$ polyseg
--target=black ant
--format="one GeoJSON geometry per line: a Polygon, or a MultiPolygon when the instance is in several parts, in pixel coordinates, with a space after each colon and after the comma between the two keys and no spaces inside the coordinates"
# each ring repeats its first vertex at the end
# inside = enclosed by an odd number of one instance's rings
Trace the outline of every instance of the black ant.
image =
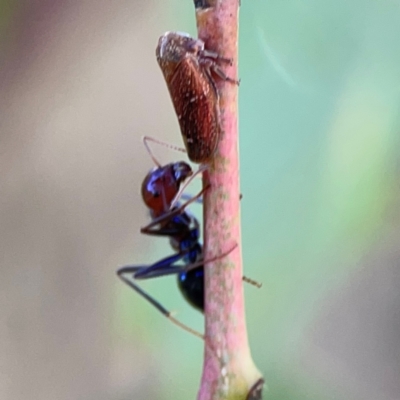
{"type": "MultiPolygon", "coordinates": [[[[170,312],[156,300],[137,285],[134,281],[147,279],[176,274],[178,278],[178,286],[182,294],[189,304],[202,312],[204,311],[204,264],[224,257],[230,253],[237,245],[233,247],[226,253],[205,261],[203,259],[203,249],[200,243],[200,225],[197,219],[185,210],[188,205],[199,200],[207,187],[202,190],[196,195],[182,204],[177,203],[184,189],[191,182],[194,177],[203,171],[201,167],[194,173],[189,165],[182,161],[161,166],[152,155],[146,141],[151,140],[145,137],[144,142],[146,147],[157,166],[148,173],[143,182],[141,190],[144,203],[149,208],[152,220],[150,224],[141,228],[141,233],[151,235],[169,237],[171,246],[175,250],[174,254],[150,265],[131,265],[123,267],[117,270],[117,275],[128,285],[147,300],[164,315],[177,325],[200,338],[204,338],[202,334],[185,325],[173,317],[170,312]],[[125,275],[130,275],[130,279],[125,275]]],[[[257,283],[243,276],[243,280],[257,286],[261,286],[257,283]]]]}

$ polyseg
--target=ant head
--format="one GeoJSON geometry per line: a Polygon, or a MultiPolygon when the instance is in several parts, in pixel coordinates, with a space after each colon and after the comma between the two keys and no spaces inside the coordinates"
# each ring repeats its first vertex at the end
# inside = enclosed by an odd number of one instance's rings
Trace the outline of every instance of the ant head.
{"type": "Polygon", "coordinates": [[[172,202],[177,195],[181,184],[184,181],[194,173],[191,168],[186,162],[178,162],[176,163],[172,163],[165,166],[155,168],[148,173],[142,184],[142,197],[145,204],[149,208],[157,215],[167,211],[170,207],[172,202]]]}

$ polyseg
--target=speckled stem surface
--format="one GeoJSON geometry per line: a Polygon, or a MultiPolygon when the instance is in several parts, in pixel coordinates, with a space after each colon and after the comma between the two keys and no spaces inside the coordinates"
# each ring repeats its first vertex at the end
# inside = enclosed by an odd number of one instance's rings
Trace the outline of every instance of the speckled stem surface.
{"type": "MultiPolygon", "coordinates": [[[[220,97],[221,125],[221,137],[215,158],[208,171],[204,175],[203,184],[212,186],[204,195],[204,232],[205,260],[224,254],[236,245],[235,249],[223,258],[205,265],[205,325],[206,345],[202,380],[197,400],[210,400],[231,399],[244,400],[248,398],[249,391],[261,376],[252,359],[249,347],[245,319],[242,273],[241,239],[240,222],[238,138],[238,107],[237,103],[238,87],[234,84],[217,80],[220,97]]],[[[227,66],[225,71],[228,76],[237,80],[238,33],[238,0],[197,0],[195,4],[199,38],[205,42],[207,48],[233,60],[233,66],[227,66]]]]}

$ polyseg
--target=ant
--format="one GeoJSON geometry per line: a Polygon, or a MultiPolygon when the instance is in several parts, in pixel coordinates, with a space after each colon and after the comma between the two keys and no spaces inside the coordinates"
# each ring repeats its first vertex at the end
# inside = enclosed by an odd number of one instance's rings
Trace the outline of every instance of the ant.
{"type": "MultiPolygon", "coordinates": [[[[200,167],[194,174],[190,165],[183,161],[176,162],[161,166],[153,156],[146,142],[152,138],[143,137],[145,146],[156,165],[147,175],[143,181],[141,190],[143,201],[149,209],[152,221],[139,231],[144,234],[169,237],[171,246],[175,253],[150,265],[128,265],[117,270],[117,275],[128,285],[147,300],[166,317],[185,330],[203,339],[203,335],[175,319],[165,307],[136,284],[134,280],[141,280],[176,274],[178,279],[178,287],[186,301],[195,308],[202,312],[204,311],[204,264],[224,257],[237,247],[237,244],[225,253],[208,260],[203,260],[203,249],[200,243],[200,225],[198,220],[185,209],[188,205],[199,200],[208,187],[203,188],[199,193],[182,204],[178,203],[183,191],[194,178],[204,170],[200,167]],[[126,275],[130,275],[130,280],[126,275]]],[[[243,280],[260,287],[258,283],[243,276],[243,280]]]]}

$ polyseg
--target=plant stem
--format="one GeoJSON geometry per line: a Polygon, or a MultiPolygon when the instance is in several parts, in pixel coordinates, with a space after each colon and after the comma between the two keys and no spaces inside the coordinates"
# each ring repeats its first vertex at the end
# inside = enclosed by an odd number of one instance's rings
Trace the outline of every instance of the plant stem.
{"type": "MultiPolygon", "coordinates": [[[[257,381],[262,383],[261,376],[252,359],[249,347],[245,319],[244,300],[242,278],[242,265],[240,219],[239,182],[237,85],[218,80],[217,85],[220,97],[221,135],[215,158],[204,175],[203,186],[210,185],[210,189],[204,193],[204,234],[205,260],[214,258],[217,254],[224,254],[236,245],[235,249],[223,258],[205,265],[205,331],[206,345],[202,379],[198,400],[212,400],[228,399],[243,400],[252,398],[252,391],[257,381]]],[[[238,30],[238,0],[194,0],[199,38],[205,42],[206,48],[216,52],[223,56],[234,60],[233,66],[226,68],[225,72],[229,77],[237,79],[238,30]]]]}

